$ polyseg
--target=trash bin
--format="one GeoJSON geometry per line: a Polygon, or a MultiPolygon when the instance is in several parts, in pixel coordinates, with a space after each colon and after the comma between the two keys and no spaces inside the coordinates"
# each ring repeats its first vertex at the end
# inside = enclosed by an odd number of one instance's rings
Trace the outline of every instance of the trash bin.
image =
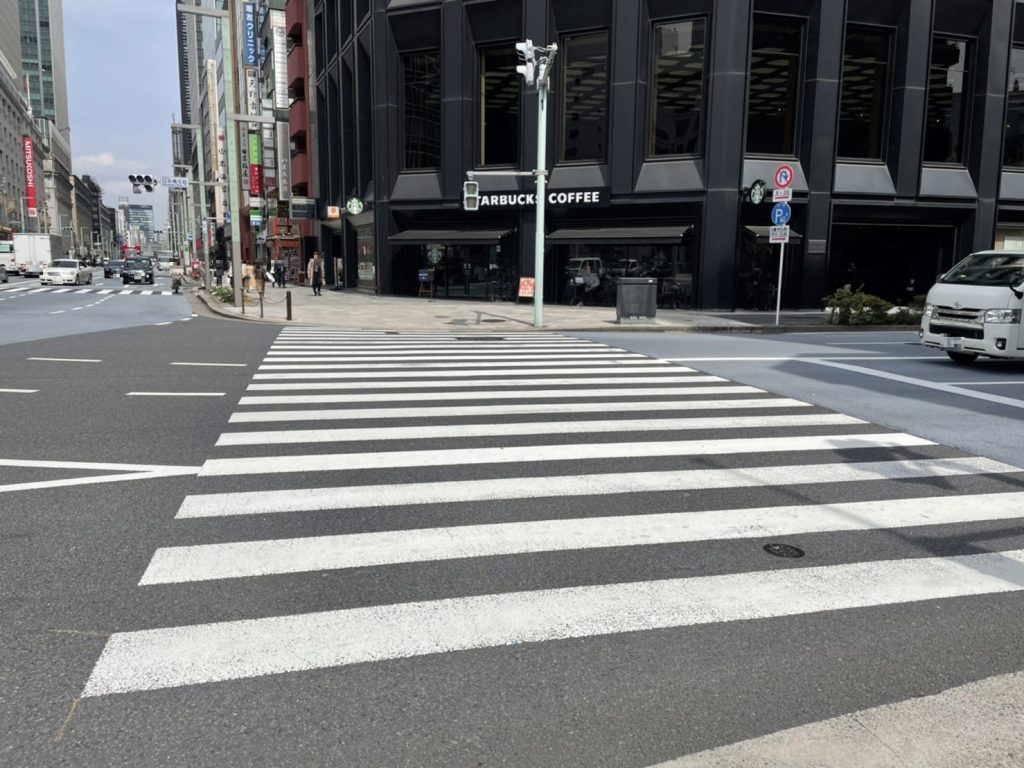
{"type": "Polygon", "coordinates": [[[617,279],[616,322],[620,324],[631,322],[645,322],[654,320],[656,311],[657,295],[657,279],[649,277],[623,277],[617,279]]]}

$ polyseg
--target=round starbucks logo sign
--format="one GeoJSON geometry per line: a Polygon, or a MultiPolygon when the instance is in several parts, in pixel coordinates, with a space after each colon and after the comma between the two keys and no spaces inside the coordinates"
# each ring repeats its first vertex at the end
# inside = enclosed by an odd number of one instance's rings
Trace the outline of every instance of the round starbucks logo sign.
{"type": "Polygon", "coordinates": [[[362,212],[364,207],[363,202],[357,196],[347,199],[345,207],[347,212],[353,215],[356,215],[362,212]]]}

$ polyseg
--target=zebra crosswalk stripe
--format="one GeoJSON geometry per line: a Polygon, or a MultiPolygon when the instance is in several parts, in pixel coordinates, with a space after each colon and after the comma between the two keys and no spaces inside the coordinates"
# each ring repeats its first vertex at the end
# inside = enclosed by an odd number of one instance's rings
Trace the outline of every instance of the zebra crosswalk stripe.
{"type": "MultiPolygon", "coordinates": [[[[587,552],[597,558],[606,550],[817,534],[860,535],[872,531],[1019,519],[1024,493],[1013,489],[1023,469],[982,457],[954,455],[931,441],[644,356],[552,334],[509,334],[476,338],[450,333],[388,334],[298,328],[282,331],[249,387],[242,398],[201,471],[202,491],[186,496],[175,515],[181,526],[244,523],[228,540],[158,547],[138,583],[142,590],[171,590],[202,582],[230,580],[249,592],[269,577],[309,578],[310,573],[429,564],[449,570],[470,559],[587,552]],[[845,483],[845,500],[752,507],[750,489],[780,489],[798,499],[845,483]],[[248,517],[289,514],[277,519],[300,536],[247,540],[248,517]],[[615,513],[568,516],[560,500],[589,498],[615,513]],[[322,528],[321,522],[365,525],[366,515],[406,523],[340,533],[322,528]],[[665,508],[665,496],[638,503],[647,494],[685,493],[698,502],[665,508]],[[277,478],[270,490],[244,484],[230,477],[277,478]],[[317,422],[309,428],[273,429],[266,423],[317,422]],[[441,481],[427,479],[446,467],[467,468],[441,481]],[[392,482],[396,469],[416,469],[406,482],[392,482]],[[466,518],[457,524],[436,524],[456,512],[466,518]],[[324,454],[301,446],[339,444],[324,454]]],[[[279,615],[115,632],[108,640],[81,693],[85,697],[163,689],[435,654],[915,602],[1024,591],[1024,549],[998,552],[830,564],[600,584],[463,595],[358,607],[279,615]]]]}

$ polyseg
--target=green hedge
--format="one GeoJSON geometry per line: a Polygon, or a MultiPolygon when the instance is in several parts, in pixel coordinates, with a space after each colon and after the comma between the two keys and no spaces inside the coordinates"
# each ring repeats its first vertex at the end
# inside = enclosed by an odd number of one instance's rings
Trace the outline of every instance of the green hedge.
{"type": "Polygon", "coordinates": [[[852,325],[877,325],[888,324],[911,325],[919,322],[924,302],[924,296],[916,296],[910,307],[897,307],[877,296],[863,292],[863,286],[853,290],[849,284],[823,299],[826,309],[830,310],[829,324],[852,325]]]}

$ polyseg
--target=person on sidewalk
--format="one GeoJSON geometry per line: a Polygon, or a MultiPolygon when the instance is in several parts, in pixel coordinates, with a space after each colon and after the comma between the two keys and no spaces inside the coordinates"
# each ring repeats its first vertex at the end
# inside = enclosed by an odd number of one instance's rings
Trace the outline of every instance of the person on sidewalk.
{"type": "Polygon", "coordinates": [[[315,251],[312,259],[309,263],[307,270],[307,276],[310,281],[314,295],[320,296],[323,283],[324,273],[324,267],[322,258],[319,252],[315,251]]]}

